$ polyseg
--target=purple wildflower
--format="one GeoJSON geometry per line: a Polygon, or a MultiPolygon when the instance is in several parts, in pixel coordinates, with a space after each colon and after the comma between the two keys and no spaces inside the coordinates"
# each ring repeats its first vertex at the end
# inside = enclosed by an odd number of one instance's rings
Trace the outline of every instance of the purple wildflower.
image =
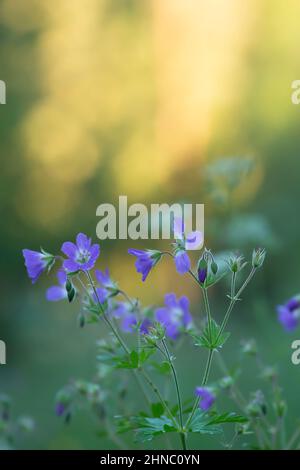
{"type": "MultiPolygon", "coordinates": [[[[97,288],[97,292],[99,299],[101,303],[108,299],[110,297],[117,295],[119,292],[118,288],[115,282],[111,279],[108,268],[107,267],[105,271],[95,270],[95,276],[100,286],[101,287],[97,288]]],[[[96,296],[94,296],[96,301],[97,300],[96,296]]]]}
{"type": "Polygon", "coordinates": [[[207,387],[197,387],[195,391],[196,395],[201,398],[199,405],[200,408],[204,411],[206,411],[210,409],[215,402],[216,398],[207,387]]]}
{"type": "Polygon", "coordinates": [[[114,306],[110,313],[112,317],[116,318],[117,319],[121,319],[132,311],[130,304],[125,302],[124,302],[119,301],[114,303],[114,306]]]}
{"type": "Polygon", "coordinates": [[[128,252],[130,254],[137,257],[135,264],[137,272],[142,274],[142,281],[144,282],[151,270],[157,263],[160,259],[162,255],[160,251],[154,250],[143,250],[129,249],[128,252]]]}
{"type": "Polygon", "coordinates": [[[190,270],[191,266],[190,258],[189,257],[185,250],[178,250],[176,254],[175,255],[175,261],[176,269],[179,274],[184,274],[190,270]]]}
{"type": "Polygon", "coordinates": [[[204,411],[205,411],[209,410],[215,401],[216,398],[207,387],[196,387],[195,392],[196,396],[200,397],[199,407],[204,411]]]}
{"type": "Polygon", "coordinates": [[[46,299],[49,301],[58,301],[67,298],[67,292],[65,286],[67,278],[66,272],[64,270],[60,269],[57,273],[58,285],[54,285],[48,288],[46,292],[46,299]]]}
{"type": "Polygon", "coordinates": [[[277,306],[278,319],[286,331],[290,332],[296,329],[299,323],[300,303],[296,298],[291,298],[283,305],[277,306]]]}
{"type": "Polygon", "coordinates": [[[55,414],[59,417],[63,415],[65,411],[66,407],[65,406],[62,402],[58,402],[57,404],[56,402],[55,409],[55,414]]]}
{"type": "Polygon", "coordinates": [[[100,253],[100,248],[98,244],[92,244],[91,239],[84,234],[83,233],[79,233],[76,238],[76,245],[71,242],[66,242],[62,244],[61,251],[70,258],[64,261],[63,266],[67,271],[72,272],[80,270],[86,271],[93,268],[98,257],[100,253]]]}
{"type": "Polygon", "coordinates": [[[40,276],[45,270],[53,265],[55,258],[54,256],[48,253],[44,252],[40,252],[34,251],[27,249],[23,249],[22,252],[25,260],[25,264],[27,271],[28,275],[32,282],[34,284],[40,276]]]}
{"type": "Polygon", "coordinates": [[[108,298],[108,291],[104,288],[98,288],[100,287],[96,288],[96,292],[92,291],[92,297],[94,302],[96,303],[99,301],[102,305],[108,298]]]}
{"type": "Polygon", "coordinates": [[[126,333],[132,333],[137,324],[137,320],[136,316],[132,313],[130,314],[128,314],[123,317],[121,323],[121,329],[126,333]]]}
{"type": "Polygon", "coordinates": [[[156,320],[162,324],[165,327],[167,336],[175,340],[179,336],[181,329],[186,328],[192,323],[192,317],[189,311],[189,299],[185,296],[183,296],[177,300],[177,299],[174,293],[170,293],[165,295],[165,307],[159,308],[155,311],[156,320]]]}
{"type": "Polygon", "coordinates": [[[286,306],[290,311],[293,311],[299,308],[300,306],[300,302],[296,298],[292,298],[287,301],[286,306]]]}
{"type": "Polygon", "coordinates": [[[140,333],[143,334],[148,334],[149,332],[149,330],[153,325],[152,321],[148,318],[145,318],[142,322],[140,326],[140,333]]]}
{"type": "Polygon", "coordinates": [[[107,267],[105,271],[95,270],[95,276],[97,280],[103,287],[110,288],[114,288],[115,286],[115,284],[113,280],[111,279],[110,274],[108,269],[107,267]]]}
{"type": "MultiPolygon", "coordinates": [[[[111,315],[115,318],[121,320],[120,325],[121,329],[126,333],[132,333],[138,323],[138,317],[135,315],[131,305],[126,302],[116,302],[114,309],[111,310],[111,315]]],[[[146,317],[142,321],[140,325],[139,330],[141,334],[148,334],[149,329],[152,325],[151,320],[146,317]]]]}

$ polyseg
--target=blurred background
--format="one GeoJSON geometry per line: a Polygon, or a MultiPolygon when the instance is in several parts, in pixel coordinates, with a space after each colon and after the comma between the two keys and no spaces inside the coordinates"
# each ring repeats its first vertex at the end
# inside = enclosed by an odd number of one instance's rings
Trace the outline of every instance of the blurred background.
{"type": "MultiPolygon", "coordinates": [[[[241,338],[255,337],[267,361],[278,366],[288,405],[291,425],[298,411],[299,370],[290,362],[290,346],[297,333],[286,335],[277,322],[275,306],[299,291],[300,262],[298,202],[300,197],[299,172],[299,140],[300,107],[291,104],[291,82],[300,78],[299,23],[300,6],[298,0],[163,0],[61,0],[54,5],[44,0],[0,0],[0,77],[7,85],[7,104],[0,106],[1,190],[1,297],[0,338],[7,344],[7,365],[0,367],[0,392],[12,396],[14,415],[30,414],[36,422],[35,432],[16,442],[17,448],[104,449],[112,444],[97,433],[98,425],[88,411],[81,410],[67,427],[54,413],[54,394],[72,377],[90,378],[95,370],[95,341],[106,333],[94,325],[77,328],[77,305],[47,304],[44,292],[50,281],[45,275],[33,288],[27,277],[20,252],[23,247],[58,252],[63,241],[72,240],[80,230],[96,238],[96,207],[103,202],[117,203],[119,195],[127,194],[129,203],[191,202],[205,204],[206,245],[215,252],[239,249],[247,255],[254,246],[264,246],[269,251],[265,265],[245,295],[245,302],[235,310],[231,323],[233,334],[223,350],[228,363],[234,359],[241,338]]],[[[165,260],[144,285],[135,271],[133,260],[126,252],[129,247],[153,248],[152,242],[108,241],[101,244],[99,267],[109,266],[113,276],[128,293],[147,303],[161,304],[165,292],[187,293],[193,303],[192,312],[196,319],[202,311],[198,289],[186,279],[178,275],[170,261],[165,260]]],[[[186,394],[199,382],[204,364],[199,358],[199,371],[183,368],[191,353],[188,349],[179,357],[186,394]]],[[[218,313],[224,304],[226,289],[214,290],[213,302],[218,313]]],[[[257,388],[255,372],[242,378],[245,390],[257,388]]],[[[204,439],[202,446],[219,447],[218,441],[204,439]]]]}

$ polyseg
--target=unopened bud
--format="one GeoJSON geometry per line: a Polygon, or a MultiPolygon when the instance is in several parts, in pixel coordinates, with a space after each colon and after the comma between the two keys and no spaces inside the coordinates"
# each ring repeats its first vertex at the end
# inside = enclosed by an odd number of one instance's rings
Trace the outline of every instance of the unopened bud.
{"type": "Polygon", "coordinates": [[[265,249],[259,248],[255,249],[254,248],[252,255],[252,264],[253,268],[260,268],[263,264],[265,259],[266,253],[265,249]]]}

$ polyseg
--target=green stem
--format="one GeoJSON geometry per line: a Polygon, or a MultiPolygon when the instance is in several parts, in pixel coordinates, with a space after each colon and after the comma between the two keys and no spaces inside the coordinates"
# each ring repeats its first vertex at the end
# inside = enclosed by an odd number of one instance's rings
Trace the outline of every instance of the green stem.
{"type": "MultiPolygon", "coordinates": [[[[207,384],[208,379],[211,367],[213,354],[213,350],[211,348],[209,351],[207,360],[204,374],[201,385],[204,386],[207,384]]],[[[188,429],[188,427],[193,418],[196,411],[198,407],[200,401],[200,397],[197,397],[194,403],[192,410],[188,419],[185,425],[185,429],[188,429]]]]}
{"type": "MultiPolygon", "coordinates": [[[[191,269],[188,272],[193,278],[196,282],[196,283],[202,287],[197,277],[193,272],[191,269]]],[[[171,252],[167,251],[165,251],[161,252],[161,253],[169,256],[174,259],[175,257],[171,252]]]]}
{"type": "Polygon", "coordinates": [[[152,381],[148,374],[147,373],[144,369],[140,368],[139,370],[145,380],[152,389],[153,391],[156,395],[163,406],[165,410],[169,416],[175,427],[178,428],[178,424],[167,404],[163,397],[162,397],[161,393],[158,388],[152,381]]]}
{"type": "Polygon", "coordinates": [[[179,418],[181,430],[180,435],[183,450],[187,450],[186,440],[186,436],[183,427],[183,416],[182,403],[181,396],[178,379],[177,373],[172,359],[165,340],[163,337],[162,342],[163,346],[165,350],[166,356],[166,357],[171,368],[174,380],[177,397],[179,412],[179,418]]]}
{"type": "Polygon", "coordinates": [[[224,317],[220,327],[219,333],[218,333],[216,341],[218,341],[218,340],[223,333],[225,329],[229,319],[231,313],[235,304],[239,299],[240,296],[249,283],[253,277],[256,271],[256,268],[252,268],[247,278],[241,287],[235,295],[235,289],[236,273],[233,273],[232,279],[231,296],[230,303],[224,317]]]}
{"type": "MultiPolygon", "coordinates": [[[[204,298],[204,303],[207,316],[208,320],[209,338],[211,343],[211,313],[210,308],[209,301],[206,288],[203,288],[202,290],[204,298]]],[[[207,383],[211,367],[213,355],[213,349],[210,349],[208,355],[205,369],[202,381],[202,386],[205,386],[207,383]]],[[[193,418],[198,406],[200,401],[200,397],[197,397],[195,401],[193,406],[192,411],[186,423],[185,427],[187,430],[190,423],[193,418]]]]}
{"type": "Polygon", "coordinates": [[[211,342],[212,338],[212,325],[211,327],[212,321],[210,309],[208,296],[207,292],[207,288],[204,287],[203,289],[203,293],[205,308],[207,316],[208,324],[208,330],[210,342],[211,342]]]}
{"type": "MultiPolygon", "coordinates": [[[[112,324],[106,314],[101,303],[95,286],[92,278],[88,270],[86,274],[96,297],[97,302],[101,310],[103,317],[107,324],[111,329],[113,333],[116,337],[126,354],[130,356],[130,351],[116,329],[112,324]]],[[[156,385],[152,381],[148,375],[140,366],[138,370],[139,371],[158,398],[161,403],[175,426],[178,427],[178,424],[174,418],[172,413],[156,385]]],[[[143,393],[145,392],[141,386],[143,393]]],[[[141,385],[138,380],[136,381],[141,385]]],[[[135,370],[134,373],[135,376],[135,370]]]]}

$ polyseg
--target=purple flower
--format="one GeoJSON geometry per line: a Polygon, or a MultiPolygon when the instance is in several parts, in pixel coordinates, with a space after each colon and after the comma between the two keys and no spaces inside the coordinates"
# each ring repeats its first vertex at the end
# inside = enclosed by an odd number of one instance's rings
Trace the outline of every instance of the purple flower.
{"type": "Polygon", "coordinates": [[[295,298],[291,298],[283,305],[277,306],[278,319],[286,331],[290,332],[296,329],[299,323],[300,306],[300,302],[295,298]]]}
{"type": "Polygon", "coordinates": [[[105,271],[95,270],[95,276],[98,282],[104,287],[109,288],[113,288],[115,287],[115,283],[114,282],[110,277],[109,271],[107,267],[105,271]]]}
{"type": "Polygon", "coordinates": [[[66,272],[62,269],[60,269],[57,273],[58,285],[54,285],[48,288],[46,292],[46,299],[49,301],[58,301],[67,298],[67,293],[65,285],[66,283],[67,277],[66,272]]]}
{"type": "Polygon", "coordinates": [[[62,402],[58,402],[57,404],[56,402],[55,409],[55,414],[59,417],[63,415],[65,411],[66,407],[65,406],[62,402]]]}
{"type": "Polygon", "coordinates": [[[100,253],[100,248],[98,244],[92,244],[90,237],[89,239],[84,233],[79,233],[76,238],[76,245],[71,242],[66,242],[62,244],[61,251],[70,258],[64,261],[63,266],[66,270],[70,272],[74,272],[80,270],[86,271],[93,268],[98,257],[100,253]]]}
{"type": "MultiPolygon", "coordinates": [[[[135,329],[135,328],[138,323],[138,318],[136,314],[134,314],[132,307],[129,303],[125,302],[117,302],[114,307],[111,311],[111,315],[115,318],[121,320],[120,325],[123,332],[128,333],[132,333],[135,329]]],[[[141,334],[147,334],[152,324],[151,320],[146,317],[142,321],[140,325],[139,330],[141,334]]]]}
{"type": "Polygon", "coordinates": [[[288,300],[286,304],[286,307],[291,311],[297,310],[300,306],[300,302],[296,298],[292,298],[288,300]]]}
{"type": "Polygon", "coordinates": [[[142,281],[144,282],[152,268],[155,266],[160,259],[162,255],[160,251],[154,250],[144,250],[128,249],[128,253],[137,257],[135,264],[137,272],[142,274],[142,281]]]}
{"type": "Polygon", "coordinates": [[[176,254],[175,255],[175,261],[176,269],[179,274],[184,274],[190,270],[191,266],[190,258],[189,257],[185,250],[178,250],[176,254]]]}
{"type": "Polygon", "coordinates": [[[211,408],[211,407],[215,401],[216,398],[207,387],[196,387],[195,392],[196,396],[200,397],[201,399],[199,403],[199,407],[204,411],[206,411],[211,408]]]}
{"type": "Polygon", "coordinates": [[[147,318],[145,318],[142,322],[140,326],[140,333],[143,334],[147,334],[149,333],[149,329],[153,326],[153,324],[151,320],[147,318]]]}
{"type": "Polygon", "coordinates": [[[31,279],[33,284],[34,284],[42,273],[42,272],[51,267],[54,263],[55,257],[49,253],[33,251],[28,249],[23,249],[22,252],[25,260],[25,264],[29,278],[31,279]]]}
{"type": "Polygon", "coordinates": [[[167,336],[175,340],[179,336],[180,332],[183,328],[187,328],[192,322],[192,317],[189,311],[189,299],[185,296],[183,296],[177,300],[177,299],[174,293],[170,293],[165,295],[165,307],[159,308],[155,311],[156,320],[160,323],[165,327],[167,336]]]}
{"type": "MultiPolygon", "coordinates": [[[[100,286],[97,290],[97,294],[101,303],[102,303],[110,297],[111,297],[118,294],[119,292],[118,288],[116,284],[110,277],[109,271],[107,267],[105,271],[95,270],[95,276],[100,286]]],[[[97,299],[95,295],[94,296],[94,300],[97,301],[97,299]]]]}
{"type": "Polygon", "coordinates": [[[137,324],[137,320],[136,316],[132,313],[130,314],[128,314],[123,317],[121,323],[121,329],[126,333],[132,333],[137,324]]]}
{"type": "Polygon", "coordinates": [[[102,305],[108,298],[108,292],[106,289],[102,288],[96,288],[96,292],[95,293],[93,289],[92,292],[92,297],[94,302],[98,304],[98,300],[102,305]]]}
{"type": "Polygon", "coordinates": [[[113,307],[110,312],[111,316],[117,319],[121,319],[132,311],[132,310],[130,305],[131,304],[119,301],[113,304],[113,307]]]}

